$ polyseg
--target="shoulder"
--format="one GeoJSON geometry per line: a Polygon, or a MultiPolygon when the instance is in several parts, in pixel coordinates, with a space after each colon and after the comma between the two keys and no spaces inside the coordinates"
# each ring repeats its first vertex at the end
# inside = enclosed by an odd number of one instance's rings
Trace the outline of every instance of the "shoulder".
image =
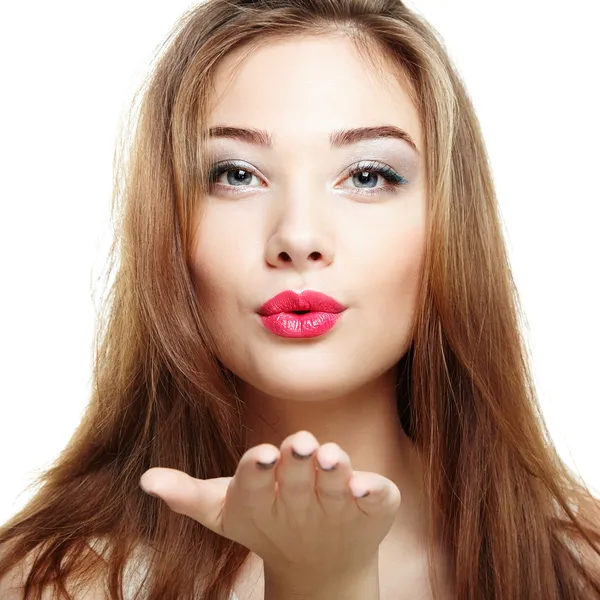
{"type": "Polygon", "coordinates": [[[583,524],[586,528],[592,541],[596,547],[596,550],[584,539],[579,535],[574,543],[585,571],[591,575],[600,584],[600,499],[594,498],[586,498],[579,506],[577,514],[583,524]]]}
{"type": "Polygon", "coordinates": [[[586,574],[591,578],[593,583],[583,584],[582,591],[587,592],[597,592],[598,588],[600,585],[600,540],[596,541],[596,545],[599,551],[596,551],[584,540],[576,544],[581,564],[584,569],[586,574]]]}
{"type": "MultiPolygon", "coordinates": [[[[26,558],[6,573],[0,574],[0,599],[5,600],[24,600],[24,587],[34,559],[33,555],[28,555],[26,558]]],[[[105,592],[103,584],[100,582],[92,586],[88,587],[80,592],[75,596],[76,600],[107,600],[107,596],[105,592]]],[[[53,588],[45,588],[41,596],[40,600],[55,600],[56,596],[53,588]]],[[[0,559],[9,555],[10,548],[0,551],[0,559]]]]}
{"type": "MultiPolygon", "coordinates": [[[[4,600],[19,600],[23,597],[20,591],[26,579],[26,571],[31,567],[26,560],[22,563],[20,563],[7,572],[0,575],[0,597],[4,600]]],[[[9,554],[10,548],[5,548],[4,550],[0,550],[0,559],[6,558],[9,554]]],[[[42,600],[46,600],[46,597],[42,596],[42,600]]]]}

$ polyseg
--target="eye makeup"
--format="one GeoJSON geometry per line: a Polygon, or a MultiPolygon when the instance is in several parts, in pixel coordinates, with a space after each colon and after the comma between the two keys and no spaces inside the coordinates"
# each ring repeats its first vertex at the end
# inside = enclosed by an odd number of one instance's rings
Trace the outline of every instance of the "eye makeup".
{"type": "MultiPolygon", "coordinates": [[[[346,177],[350,177],[354,178],[355,174],[361,176],[374,174],[379,175],[387,182],[388,186],[384,186],[386,190],[388,187],[395,188],[399,186],[409,184],[408,180],[389,166],[383,163],[376,161],[368,161],[349,168],[345,173],[346,177]]],[[[379,188],[356,188],[364,192],[372,193],[369,189],[381,189],[379,188]]]]}
{"type": "MultiPolygon", "coordinates": [[[[360,195],[380,195],[393,192],[398,188],[409,183],[407,179],[388,165],[374,160],[361,162],[346,169],[342,181],[351,178],[353,183],[359,183],[359,187],[347,187],[335,188],[346,190],[353,194],[360,195]],[[360,187],[361,182],[360,178],[366,178],[372,181],[374,177],[384,182],[384,186],[376,186],[360,187]]],[[[243,173],[246,178],[250,176],[250,183],[253,177],[262,178],[255,170],[244,162],[232,160],[225,160],[211,166],[209,172],[209,186],[229,194],[244,193],[255,186],[246,185],[243,181],[228,178],[228,185],[218,181],[221,175],[233,172],[238,174],[243,173]]]]}

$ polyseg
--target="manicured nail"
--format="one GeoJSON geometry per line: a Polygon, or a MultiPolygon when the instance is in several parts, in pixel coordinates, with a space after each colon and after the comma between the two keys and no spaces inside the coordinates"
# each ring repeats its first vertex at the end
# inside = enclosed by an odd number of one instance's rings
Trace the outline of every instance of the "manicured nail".
{"type": "Polygon", "coordinates": [[[267,470],[271,468],[276,464],[277,460],[277,458],[276,458],[271,462],[262,462],[257,460],[256,462],[256,466],[260,469],[267,470]]]}
{"type": "Polygon", "coordinates": [[[292,455],[297,459],[303,460],[306,459],[310,457],[314,454],[314,450],[307,454],[301,454],[297,452],[293,447],[292,449],[292,455]]]}
{"type": "Polygon", "coordinates": [[[140,485],[140,486],[145,493],[156,498],[159,498],[160,500],[160,497],[154,493],[150,491],[145,489],[144,487],[140,485]]]}
{"type": "Polygon", "coordinates": [[[140,488],[147,494],[154,497],[158,498],[160,497],[147,489],[146,488],[142,483],[140,479],[139,484],[140,488]]]}
{"type": "Polygon", "coordinates": [[[357,495],[353,493],[353,494],[355,498],[359,498],[361,499],[366,497],[369,496],[370,492],[368,490],[361,495],[357,495]]]}
{"type": "Polygon", "coordinates": [[[323,466],[320,462],[317,461],[318,466],[321,470],[326,471],[332,471],[337,468],[337,467],[339,463],[337,462],[332,465],[328,467],[323,466]]]}

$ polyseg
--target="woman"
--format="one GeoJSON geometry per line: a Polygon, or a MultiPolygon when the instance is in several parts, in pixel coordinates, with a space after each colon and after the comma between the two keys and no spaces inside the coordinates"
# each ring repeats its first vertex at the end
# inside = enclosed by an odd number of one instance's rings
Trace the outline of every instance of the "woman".
{"type": "Polygon", "coordinates": [[[94,394],[83,422],[58,461],[42,477],[43,489],[0,530],[2,597],[30,599],[54,589],[71,598],[134,597],[156,599],[429,598],[550,600],[600,597],[600,504],[558,458],[540,414],[519,322],[519,305],[505,249],[491,175],[478,122],[464,87],[433,29],[397,0],[211,0],[184,15],[147,84],[129,157],[123,158],[114,198],[120,201],[119,264],[96,357],[94,394]]]}

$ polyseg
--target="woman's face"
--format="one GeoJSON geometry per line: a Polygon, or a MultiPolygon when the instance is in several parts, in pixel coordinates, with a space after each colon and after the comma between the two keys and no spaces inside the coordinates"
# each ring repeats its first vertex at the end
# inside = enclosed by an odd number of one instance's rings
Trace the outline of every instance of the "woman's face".
{"type": "Polygon", "coordinates": [[[422,136],[418,115],[406,91],[383,62],[376,68],[362,58],[349,38],[330,35],[271,42],[250,54],[233,73],[243,51],[228,54],[219,67],[207,126],[263,130],[271,139],[271,145],[254,144],[247,138],[216,135],[210,139],[211,164],[234,163],[218,175],[196,216],[192,264],[199,299],[216,342],[220,361],[247,385],[271,396],[306,401],[317,401],[341,396],[376,380],[393,367],[409,348],[425,244],[427,211],[422,136]],[[263,303],[284,290],[302,291],[311,289],[327,294],[346,307],[332,329],[314,337],[283,337],[266,328],[257,312],[263,303]],[[386,126],[407,132],[418,150],[399,137],[339,136],[332,143],[329,137],[344,130],[386,126]],[[395,187],[384,175],[397,180],[395,187]]]}

